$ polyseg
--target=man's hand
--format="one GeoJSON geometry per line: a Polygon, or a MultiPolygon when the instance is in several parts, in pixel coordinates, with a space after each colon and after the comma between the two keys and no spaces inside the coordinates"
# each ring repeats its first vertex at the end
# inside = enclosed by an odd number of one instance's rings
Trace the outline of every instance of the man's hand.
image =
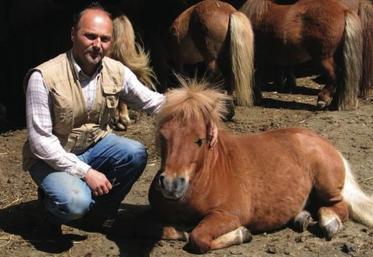
{"type": "Polygon", "coordinates": [[[216,125],[216,124],[211,121],[210,122],[208,126],[208,130],[209,148],[212,150],[218,141],[218,129],[216,125]]]}
{"type": "Polygon", "coordinates": [[[103,173],[100,172],[91,168],[92,169],[89,169],[84,178],[86,182],[91,189],[94,195],[96,196],[100,196],[109,193],[109,192],[112,188],[112,186],[110,182],[103,173]]]}

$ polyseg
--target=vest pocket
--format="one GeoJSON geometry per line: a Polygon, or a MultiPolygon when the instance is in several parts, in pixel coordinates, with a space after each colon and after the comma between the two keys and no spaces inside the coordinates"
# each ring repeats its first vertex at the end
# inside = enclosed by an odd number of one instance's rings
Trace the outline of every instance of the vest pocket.
{"type": "Polygon", "coordinates": [[[115,115],[117,107],[118,107],[119,99],[119,92],[115,93],[117,94],[109,94],[105,93],[104,96],[104,105],[102,115],[101,113],[99,124],[100,122],[101,127],[105,126],[110,123],[111,120],[115,119],[115,115]]]}
{"type": "Polygon", "coordinates": [[[77,154],[81,154],[87,150],[91,145],[95,143],[104,136],[107,132],[98,127],[97,125],[90,124],[88,125],[83,125],[82,127],[73,129],[73,130],[68,137],[65,145],[64,148],[66,151],[71,152],[77,154]]]}
{"type": "Polygon", "coordinates": [[[61,93],[60,95],[55,89],[51,89],[50,92],[52,98],[53,104],[53,119],[54,129],[57,134],[64,135],[69,134],[73,127],[73,109],[71,104],[71,100],[67,97],[63,97],[61,93]]]}

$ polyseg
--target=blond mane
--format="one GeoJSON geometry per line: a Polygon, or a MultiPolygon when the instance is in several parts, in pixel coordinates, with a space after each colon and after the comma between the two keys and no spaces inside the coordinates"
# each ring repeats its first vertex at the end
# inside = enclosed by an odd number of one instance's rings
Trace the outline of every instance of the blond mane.
{"type": "Polygon", "coordinates": [[[240,9],[241,12],[245,13],[250,20],[253,25],[258,24],[260,24],[263,18],[268,12],[269,6],[272,2],[269,0],[247,0],[242,6],[240,9]]]}
{"type": "Polygon", "coordinates": [[[150,60],[149,53],[136,41],[135,34],[133,27],[130,21],[126,15],[120,15],[113,20],[113,41],[111,47],[108,52],[108,56],[121,62],[131,69],[136,75],[142,83],[143,83],[148,87],[156,91],[156,87],[157,79],[156,75],[150,65],[150,60]]]}
{"type": "Polygon", "coordinates": [[[171,118],[175,118],[183,124],[193,124],[197,120],[201,120],[201,118],[207,122],[213,121],[219,128],[222,119],[227,112],[224,101],[232,99],[230,97],[214,89],[212,85],[205,81],[198,81],[195,79],[189,79],[179,78],[180,88],[173,89],[166,93],[166,101],[157,116],[157,127],[159,128],[163,123],[171,118]]]}

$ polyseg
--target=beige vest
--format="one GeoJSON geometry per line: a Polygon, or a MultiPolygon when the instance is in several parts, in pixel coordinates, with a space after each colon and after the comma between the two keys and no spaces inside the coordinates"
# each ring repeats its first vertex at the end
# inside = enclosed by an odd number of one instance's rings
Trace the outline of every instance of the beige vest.
{"type": "MultiPolygon", "coordinates": [[[[119,92],[123,88],[124,66],[117,61],[106,57],[102,59],[102,68],[97,83],[96,98],[92,108],[88,113],[86,105],[86,101],[83,95],[79,81],[73,68],[73,64],[69,57],[70,53],[64,53],[48,61],[29,71],[25,79],[25,86],[32,72],[36,70],[41,72],[42,75],[52,100],[52,111],[53,134],[57,136],[61,144],[66,151],[77,154],[81,154],[90,146],[110,132],[109,122],[114,116],[114,111],[118,104],[119,92]]],[[[31,151],[27,140],[23,148],[23,169],[28,170],[38,159],[31,151]]]]}

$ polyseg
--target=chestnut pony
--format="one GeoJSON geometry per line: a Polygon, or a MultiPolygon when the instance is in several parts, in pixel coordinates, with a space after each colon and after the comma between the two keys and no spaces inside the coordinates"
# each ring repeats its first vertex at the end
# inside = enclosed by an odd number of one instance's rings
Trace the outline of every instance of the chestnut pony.
{"type": "MultiPolygon", "coordinates": [[[[126,15],[121,14],[113,19],[113,42],[107,54],[108,56],[121,62],[133,71],[141,82],[145,85],[154,90],[156,90],[155,83],[157,81],[156,76],[151,67],[148,53],[143,48],[136,40],[133,27],[130,21],[126,15]]],[[[125,130],[132,122],[129,116],[127,105],[122,101],[120,101],[117,108],[115,120],[113,122],[113,127],[118,130],[125,130]]]]}
{"type": "Polygon", "coordinates": [[[186,239],[196,251],[203,252],[249,241],[251,232],[269,231],[280,228],[292,221],[301,229],[306,229],[313,217],[317,217],[318,223],[328,240],[342,228],[342,224],[350,217],[368,226],[373,226],[373,200],[362,192],[352,174],[347,161],[335,147],[324,138],[305,128],[292,128],[278,129],[256,134],[235,134],[223,129],[219,131],[217,144],[211,150],[208,145],[207,130],[212,122],[220,126],[220,119],[224,112],[222,101],[226,100],[226,96],[212,89],[205,83],[190,82],[182,81],[182,87],[168,92],[166,102],[158,115],[157,136],[159,142],[161,157],[161,166],[151,185],[149,192],[149,201],[152,209],[166,224],[173,225],[164,227],[163,239],[186,239]],[[193,226],[190,234],[179,228],[183,226],[193,226]]]}
{"type": "Polygon", "coordinates": [[[256,62],[259,74],[265,65],[270,65],[279,69],[291,69],[295,65],[310,61],[318,63],[325,72],[326,84],[319,94],[317,104],[322,108],[329,106],[333,109],[353,109],[357,107],[360,91],[364,94],[372,81],[373,67],[373,56],[372,51],[373,47],[372,32],[372,10],[371,5],[368,1],[334,0],[299,0],[291,4],[282,4],[278,1],[268,0],[247,0],[240,9],[250,18],[255,34],[256,46],[256,62]],[[359,6],[362,15],[358,18],[358,13],[343,2],[359,2],[359,6]],[[370,9],[369,15],[363,13],[370,9]],[[364,30],[364,22],[367,23],[364,30]]]}
{"type": "Polygon", "coordinates": [[[232,5],[224,2],[213,0],[204,0],[188,8],[175,19],[170,29],[171,33],[169,53],[169,57],[177,73],[183,73],[185,65],[191,65],[203,62],[206,66],[208,75],[211,75],[213,80],[222,75],[223,79],[223,89],[231,96],[235,90],[236,102],[238,105],[249,106],[253,105],[252,85],[254,45],[253,36],[250,22],[245,14],[237,11],[232,5]]]}

